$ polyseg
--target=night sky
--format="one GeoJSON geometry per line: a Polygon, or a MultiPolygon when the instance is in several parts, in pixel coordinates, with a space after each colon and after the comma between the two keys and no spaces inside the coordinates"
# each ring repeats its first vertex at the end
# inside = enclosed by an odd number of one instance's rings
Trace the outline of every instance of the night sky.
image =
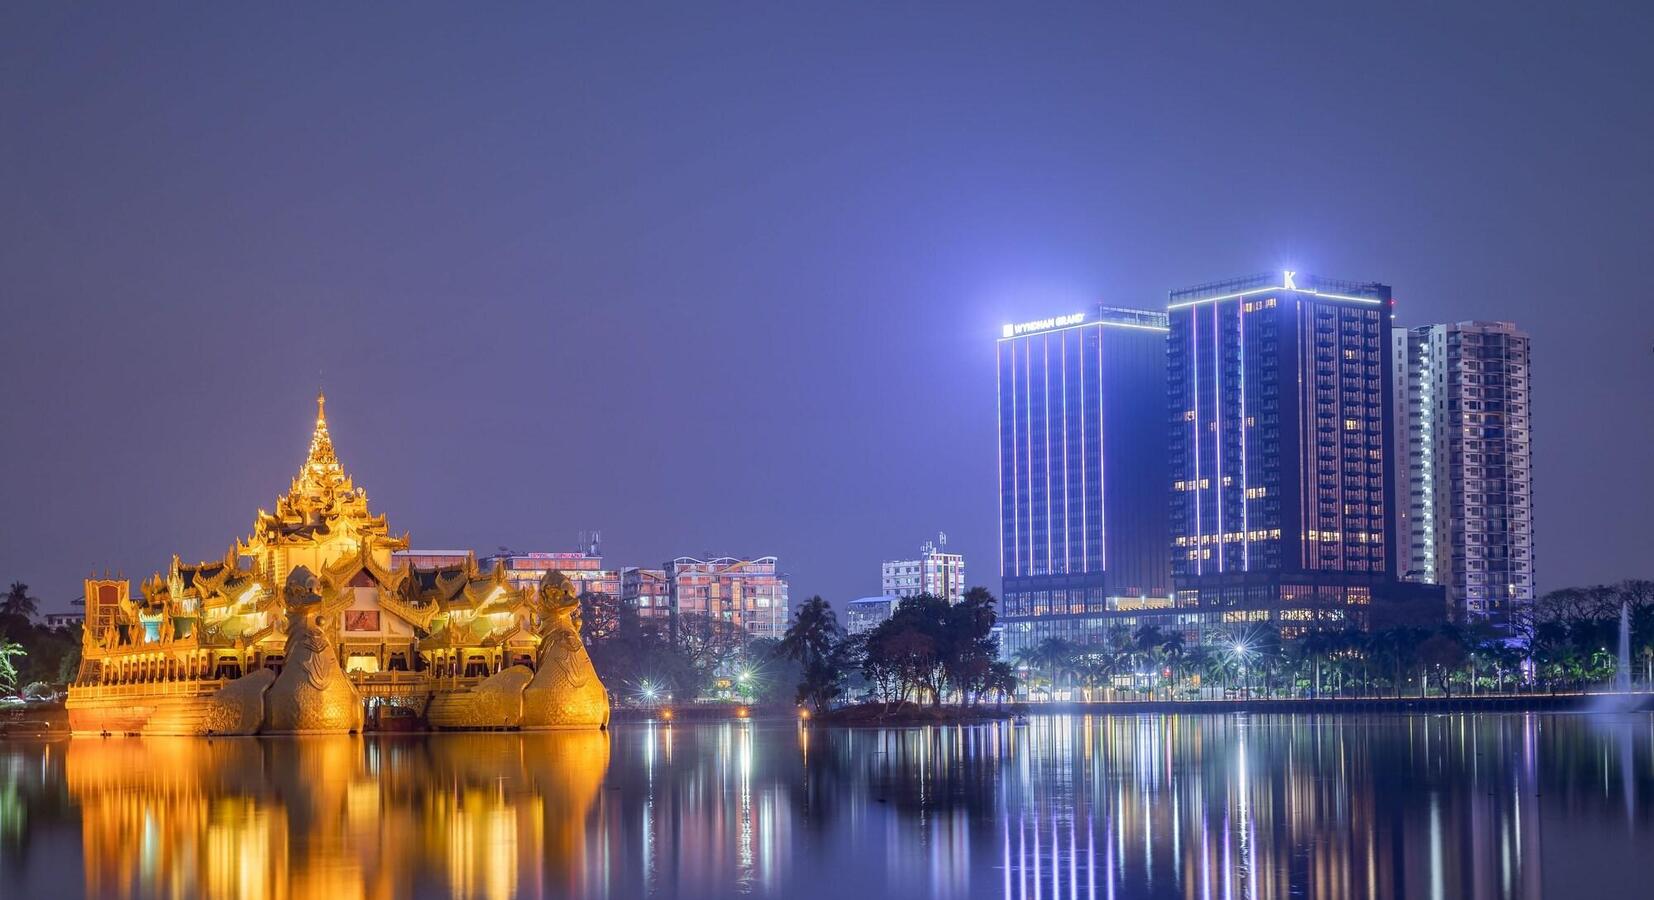
{"type": "Polygon", "coordinates": [[[423,548],[574,550],[581,529],[600,529],[612,564],[657,566],[676,554],[779,554],[796,601],[818,592],[838,603],[878,591],[878,567],[945,529],[975,582],[998,588],[993,351],[1000,324],[1110,304],[1162,306],[1169,288],[1276,268],[1393,284],[1401,324],[1509,318],[1534,335],[1537,573],[1540,589],[1648,575],[1654,439],[1654,61],[1650,5],[1488,4],[1484,9],[1218,6],[1202,12],[1012,5],[605,5],[588,10],[362,5],[352,10],[11,3],[0,9],[0,580],[25,580],[49,609],[67,609],[94,567],[142,578],[171,557],[217,558],[286,487],[303,456],[321,383],[340,455],[376,509],[423,548]]]}

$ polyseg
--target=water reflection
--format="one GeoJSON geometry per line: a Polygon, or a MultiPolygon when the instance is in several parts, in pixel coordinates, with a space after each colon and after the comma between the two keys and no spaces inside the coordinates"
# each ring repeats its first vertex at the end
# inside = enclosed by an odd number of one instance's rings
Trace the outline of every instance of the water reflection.
{"type": "Polygon", "coordinates": [[[1499,715],[1328,717],[1050,717],[1019,725],[844,731],[763,722],[622,726],[613,733],[253,740],[142,739],[0,744],[0,884],[26,895],[297,897],[719,896],[1004,898],[1529,897],[1560,893],[1639,894],[1641,863],[1654,848],[1654,716],[1499,715]]]}
{"type": "Polygon", "coordinates": [[[364,741],[344,736],[278,740],[162,738],[72,741],[45,746],[46,762],[61,755],[61,777],[81,822],[84,892],[93,896],[330,897],[392,897],[434,893],[503,899],[524,891],[576,893],[584,888],[585,820],[608,766],[609,738],[595,734],[459,735],[426,740],[364,741]]]}

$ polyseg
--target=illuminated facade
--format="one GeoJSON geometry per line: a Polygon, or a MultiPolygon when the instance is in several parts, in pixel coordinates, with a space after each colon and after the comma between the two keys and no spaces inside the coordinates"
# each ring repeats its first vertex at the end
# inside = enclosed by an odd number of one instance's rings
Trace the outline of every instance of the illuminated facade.
{"type": "Polygon", "coordinates": [[[511,671],[519,698],[513,723],[474,722],[478,725],[585,725],[529,703],[562,703],[572,697],[592,726],[607,723],[607,700],[577,639],[578,608],[570,582],[551,572],[530,588],[510,582],[503,567],[485,572],[472,556],[430,567],[396,562],[393,555],[408,548],[407,536],[390,533],[384,516],[370,514],[365,492],[352,484],[334,450],[321,397],[307,459],[272,513],[259,510],[251,536],[235,542],[222,559],[185,565],[175,555],[166,573],[150,576],[135,599],[124,580],[88,579],[88,613],[81,667],[70,688],[67,707],[74,732],[177,734],[360,730],[365,709],[384,703],[423,710],[436,701],[452,710],[469,710],[474,697],[493,697],[492,677],[511,671]]]}
{"type": "Polygon", "coordinates": [[[998,344],[998,412],[1003,651],[1007,656],[1051,636],[1086,644],[1100,640],[1111,626],[1137,626],[1144,614],[1170,605],[1170,567],[1166,542],[1165,367],[1167,320],[1163,312],[1097,307],[1094,311],[1005,326],[998,344]]]}
{"type": "Polygon", "coordinates": [[[767,556],[754,558],[723,557],[704,560],[690,557],[679,557],[667,563],[664,572],[668,587],[674,622],[687,615],[700,615],[739,626],[755,637],[781,638],[786,629],[790,615],[787,580],[777,570],[777,557],[767,556]]]}
{"type": "Polygon", "coordinates": [[[1445,586],[1451,614],[1468,622],[1485,622],[1508,632],[1512,618],[1534,602],[1531,444],[1529,390],[1530,337],[1508,322],[1463,322],[1392,330],[1396,395],[1396,434],[1406,438],[1405,449],[1396,455],[1394,468],[1400,503],[1402,556],[1406,578],[1445,586]]]}
{"type": "Polygon", "coordinates": [[[1396,571],[1395,498],[1389,467],[1394,445],[1388,334],[1392,303],[1389,286],[1335,281],[1287,273],[1203,285],[1170,294],[1167,372],[1170,403],[1171,529],[1176,605],[1185,623],[1200,626],[1270,622],[1289,637],[1311,628],[1364,624],[1373,595],[1393,589],[1396,571]]]}
{"type": "Polygon", "coordinates": [[[642,619],[666,621],[671,618],[671,589],[664,570],[629,567],[621,571],[620,599],[634,608],[642,619]]]}
{"type": "Polygon", "coordinates": [[[550,572],[559,572],[573,583],[578,594],[598,593],[617,598],[622,594],[621,573],[617,570],[603,568],[603,556],[594,552],[533,552],[522,554],[503,554],[482,560],[485,569],[500,566],[505,567],[507,581],[529,590],[550,572]]]}
{"type": "Polygon", "coordinates": [[[939,535],[938,543],[926,542],[921,548],[921,553],[916,559],[885,561],[881,567],[881,590],[885,597],[909,597],[921,594],[927,594],[958,603],[963,597],[965,589],[965,564],[962,554],[946,552],[946,535],[939,535]]]}

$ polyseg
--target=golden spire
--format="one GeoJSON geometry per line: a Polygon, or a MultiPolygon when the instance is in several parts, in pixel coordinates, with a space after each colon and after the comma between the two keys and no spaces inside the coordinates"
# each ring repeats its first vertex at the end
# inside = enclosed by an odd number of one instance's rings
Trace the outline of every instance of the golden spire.
{"type": "Polygon", "coordinates": [[[315,485],[334,485],[343,480],[343,471],[334,449],[328,429],[325,414],[325,393],[319,390],[317,395],[318,413],[306,461],[299,475],[300,481],[308,481],[315,485]]]}

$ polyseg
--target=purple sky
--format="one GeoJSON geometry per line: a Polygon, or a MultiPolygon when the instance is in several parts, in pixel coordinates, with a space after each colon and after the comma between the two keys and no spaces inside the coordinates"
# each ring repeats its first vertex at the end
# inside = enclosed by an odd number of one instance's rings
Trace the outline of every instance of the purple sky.
{"type": "Polygon", "coordinates": [[[320,377],[340,454],[375,506],[420,546],[572,550],[578,530],[601,529],[613,563],[655,565],[676,554],[779,554],[797,600],[819,592],[838,602],[878,590],[878,565],[946,529],[976,582],[997,588],[993,348],[999,324],[1109,303],[1160,306],[1169,288],[1276,267],[1393,284],[1402,323],[1511,318],[1534,334],[1538,580],[1542,589],[1649,574],[1654,352],[1654,60],[1648,4],[1594,12],[1568,5],[1342,10],[1224,4],[1196,18],[1147,9],[901,5],[842,15],[762,4],[469,12],[381,6],[345,11],[28,3],[0,7],[0,582],[28,581],[49,608],[67,608],[88,570],[110,566],[138,579],[180,556],[216,558],[284,488],[303,456],[320,377]]]}

